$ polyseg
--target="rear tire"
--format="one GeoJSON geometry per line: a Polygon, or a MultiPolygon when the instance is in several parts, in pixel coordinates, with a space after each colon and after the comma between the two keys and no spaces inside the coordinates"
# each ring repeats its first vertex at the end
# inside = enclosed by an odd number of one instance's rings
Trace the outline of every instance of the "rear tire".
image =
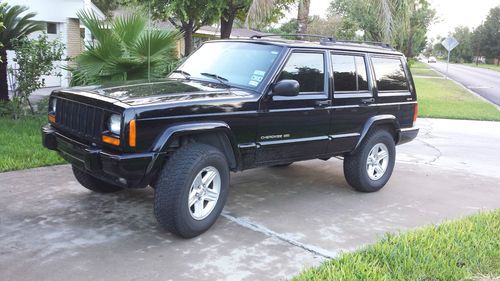
{"type": "Polygon", "coordinates": [[[155,188],[154,213],[160,226],[178,236],[185,238],[190,238],[200,235],[211,227],[219,216],[225,204],[228,195],[230,174],[228,165],[225,155],[215,147],[206,144],[194,143],[179,148],[166,162],[159,175],[155,188]]]}
{"type": "Polygon", "coordinates": [[[380,190],[388,181],[392,174],[395,163],[395,144],[393,136],[386,130],[380,129],[371,131],[368,133],[355,153],[351,154],[345,156],[343,165],[344,169],[344,174],[347,182],[356,190],[362,192],[374,192],[380,190]]]}
{"type": "Polygon", "coordinates": [[[72,166],[73,173],[78,182],[83,186],[88,189],[95,192],[102,193],[111,193],[123,190],[123,188],[119,186],[111,184],[94,177],[87,173],[79,169],[74,166],[72,166]]]}

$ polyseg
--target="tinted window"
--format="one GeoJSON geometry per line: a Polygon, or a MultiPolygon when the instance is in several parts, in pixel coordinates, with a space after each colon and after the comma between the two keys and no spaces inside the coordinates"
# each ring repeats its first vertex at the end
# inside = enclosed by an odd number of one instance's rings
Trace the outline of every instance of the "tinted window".
{"type": "Polygon", "coordinates": [[[368,85],[365,61],[363,57],[359,56],[345,55],[339,55],[335,54],[337,55],[332,55],[332,62],[334,74],[334,86],[336,92],[341,91],[368,91],[368,85]]]}
{"type": "Polygon", "coordinates": [[[324,61],[323,54],[315,53],[292,53],[287,62],[280,75],[279,80],[286,79],[290,79],[297,80],[300,85],[300,92],[324,92],[324,61]]]}
{"type": "Polygon", "coordinates": [[[372,60],[374,68],[377,85],[379,91],[387,91],[408,90],[408,86],[402,63],[399,59],[385,58],[373,58],[372,60]]]}
{"type": "Polygon", "coordinates": [[[334,87],[335,91],[357,91],[356,72],[356,68],[355,61],[353,56],[343,55],[332,55],[332,60],[334,75],[334,87]]]}
{"type": "Polygon", "coordinates": [[[368,80],[367,76],[366,65],[364,57],[356,56],[356,67],[357,71],[358,89],[360,91],[368,91],[368,80]]]}

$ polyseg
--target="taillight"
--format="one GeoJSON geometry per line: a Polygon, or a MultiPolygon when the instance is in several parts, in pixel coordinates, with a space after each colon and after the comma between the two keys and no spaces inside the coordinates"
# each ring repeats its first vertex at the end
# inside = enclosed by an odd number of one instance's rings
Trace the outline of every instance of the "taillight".
{"type": "Polygon", "coordinates": [[[416,122],[418,114],[418,103],[415,103],[414,112],[413,118],[413,122],[416,122]]]}

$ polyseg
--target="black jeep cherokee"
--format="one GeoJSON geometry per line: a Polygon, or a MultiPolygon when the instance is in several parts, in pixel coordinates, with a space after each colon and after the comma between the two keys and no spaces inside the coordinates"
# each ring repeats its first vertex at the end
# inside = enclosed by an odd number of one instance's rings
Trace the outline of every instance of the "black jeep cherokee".
{"type": "Polygon", "coordinates": [[[50,123],[42,129],[44,147],[57,151],[72,165],[75,177],[84,187],[97,192],[114,192],[126,188],[141,188],[150,185],[155,189],[154,215],[161,226],[182,237],[194,237],[206,231],[220,215],[228,195],[230,171],[240,171],[261,166],[287,166],[296,161],[343,156],[345,178],[352,187],[363,192],[378,191],[388,182],[395,164],[395,145],[415,139],[418,131],[414,126],[417,114],[417,99],[414,84],[404,56],[388,46],[326,40],[316,43],[264,38],[243,40],[218,40],[205,43],[165,80],[123,83],[119,85],[81,87],[55,91],[51,94],[48,117],[50,123]]]}

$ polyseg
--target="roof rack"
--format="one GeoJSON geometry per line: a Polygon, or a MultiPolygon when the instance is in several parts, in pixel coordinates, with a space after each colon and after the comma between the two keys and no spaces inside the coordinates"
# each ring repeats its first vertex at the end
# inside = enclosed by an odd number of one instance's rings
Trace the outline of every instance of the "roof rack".
{"type": "Polygon", "coordinates": [[[260,39],[266,37],[283,37],[287,36],[292,37],[307,37],[320,38],[320,43],[335,43],[337,39],[333,36],[327,36],[312,34],[267,34],[265,35],[254,35],[249,38],[254,39],[260,39]]]}
{"type": "Polygon", "coordinates": [[[382,42],[368,41],[345,40],[338,40],[333,36],[327,36],[312,34],[267,34],[265,35],[254,35],[249,38],[254,39],[259,39],[267,37],[287,37],[285,36],[294,37],[307,37],[320,38],[320,44],[325,45],[329,45],[337,43],[352,44],[363,44],[377,46],[394,50],[390,44],[382,42]]]}
{"type": "Polygon", "coordinates": [[[379,46],[385,48],[393,49],[391,45],[388,43],[372,41],[366,41],[348,40],[338,40],[336,41],[340,43],[355,44],[366,44],[375,46],[379,46]]]}

